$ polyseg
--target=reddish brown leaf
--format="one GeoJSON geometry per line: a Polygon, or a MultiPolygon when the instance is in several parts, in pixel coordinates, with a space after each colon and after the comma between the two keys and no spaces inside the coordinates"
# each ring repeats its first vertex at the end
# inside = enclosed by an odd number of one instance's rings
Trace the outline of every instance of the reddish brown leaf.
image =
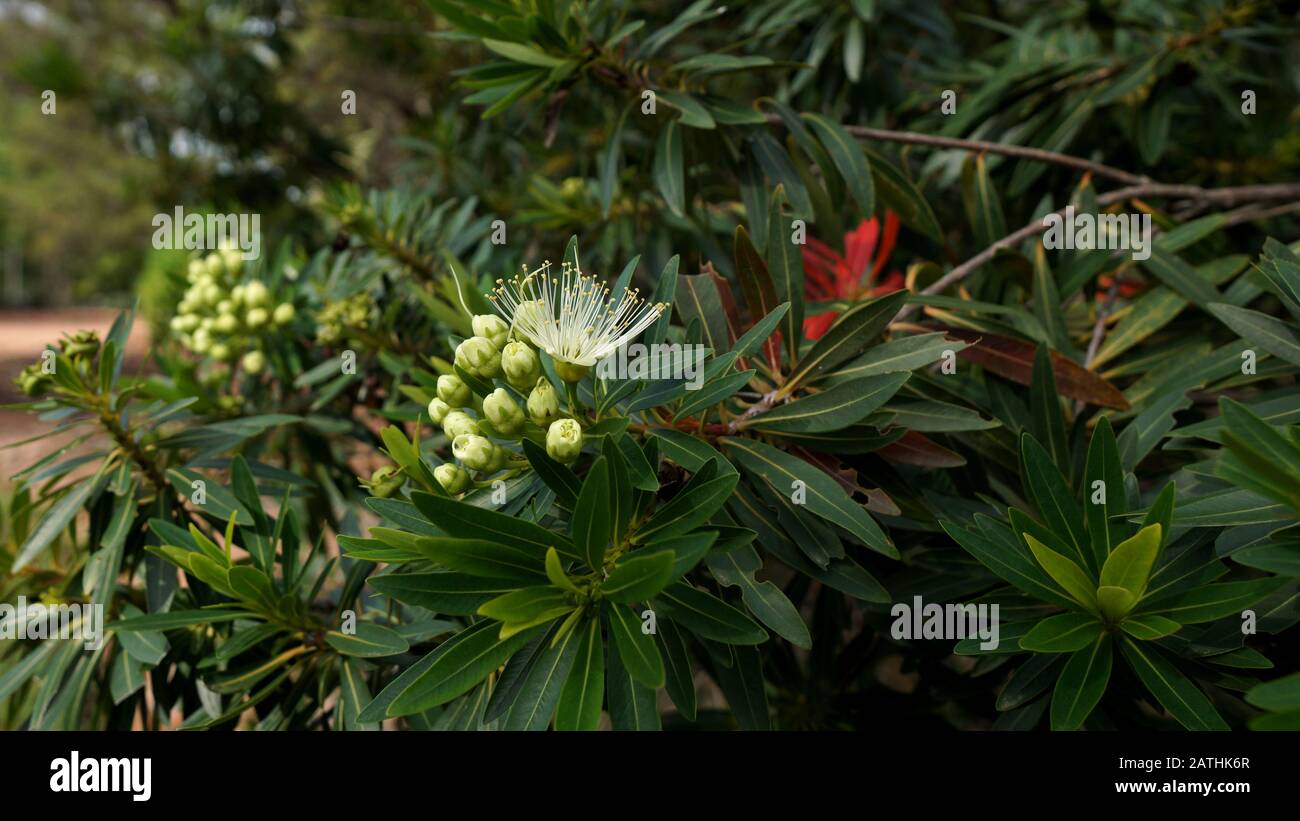
{"type": "MultiPolygon", "coordinates": [[[[938,330],[969,344],[958,354],[963,358],[982,366],[990,372],[1024,385],[1031,385],[1036,346],[1029,341],[945,326],[927,325],[930,330],[938,330]]],[[[1098,406],[1120,410],[1129,410],[1129,403],[1114,385],[1057,352],[1051,351],[1051,358],[1057,389],[1064,396],[1098,406]]]]}
{"type": "Polygon", "coordinates": [[[938,444],[924,435],[914,431],[909,431],[896,441],[879,449],[874,452],[890,462],[924,467],[941,468],[959,467],[966,464],[966,460],[960,455],[938,444]]]}

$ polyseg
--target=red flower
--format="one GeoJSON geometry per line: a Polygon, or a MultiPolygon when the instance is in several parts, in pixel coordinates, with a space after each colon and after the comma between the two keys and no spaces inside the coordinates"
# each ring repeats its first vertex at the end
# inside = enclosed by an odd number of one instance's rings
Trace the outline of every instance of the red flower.
{"type": "MultiPolygon", "coordinates": [[[[881,283],[877,279],[894,247],[899,228],[898,219],[892,211],[886,211],[883,239],[877,217],[862,221],[855,229],[844,236],[845,255],[841,255],[830,247],[814,238],[809,239],[803,250],[803,262],[805,275],[804,292],[806,299],[819,301],[836,300],[856,301],[865,296],[904,288],[904,276],[897,271],[890,272],[881,283]]],[[[804,333],[810,339],[816,339],[825,333],[837,315],[837,311],[827,311],[804,319],[804,333]]]]}

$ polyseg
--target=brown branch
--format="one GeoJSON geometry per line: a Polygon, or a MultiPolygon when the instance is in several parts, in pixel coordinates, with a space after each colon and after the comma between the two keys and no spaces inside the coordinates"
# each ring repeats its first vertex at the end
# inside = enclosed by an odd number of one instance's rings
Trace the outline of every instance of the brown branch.
{"type": "MultiPolygon", "coordinates": [[[[1300,183],[1257,185],[1209,189],[1191,185],[1171,185],[1159,183],[1145,183],[1101,194],[1096,199],[1097,207],[1103,207],[1132,198],[1154,196],[1197,200],[1223,206],[1256,200],[1279,199],[1300,199],[1300,183]]],[[[937,294],[965,278],[993,259],[1000,250],[1011,247],[1046,230],[1046,216],[1032,222],[994,243],[973,257],[954,268],[920,293],[924,295],[937,294]]],[[[1235,212],[1231,224],[1300,208],[1300,202],[1264,211],[1257,211],[1255,204],[1235,212]]],[[[914,303],[903,307],[892,321],[897,322],[911,315],[919,306],[914,303]]],[[[1065,206],[1053,213],[1062,217],[1069,206],[1065,206]]]]}

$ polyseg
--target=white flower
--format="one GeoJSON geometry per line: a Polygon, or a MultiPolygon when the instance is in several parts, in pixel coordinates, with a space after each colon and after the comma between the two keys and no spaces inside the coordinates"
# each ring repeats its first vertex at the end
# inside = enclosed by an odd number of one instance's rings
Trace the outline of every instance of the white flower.
{"type": "Polygon", "coordinates": [[[497,287],[488,296],[496,310],[510,323],[516,335],[521,335],[559,361],[586,367],[592,366],[638,335],[658,319],[668,304],[649,304],[639,297],[637,289],[627,289],[614,301],[607,286],[565,261],[560,277],[552,276],[548,260],[538,269],[517,276],[509,281],[497,280],[497,287]]]}

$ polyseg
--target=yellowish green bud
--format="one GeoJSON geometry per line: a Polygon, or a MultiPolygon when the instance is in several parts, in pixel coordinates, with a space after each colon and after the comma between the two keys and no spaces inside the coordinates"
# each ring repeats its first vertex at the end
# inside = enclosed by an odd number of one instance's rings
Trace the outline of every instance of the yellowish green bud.
{"type": "Polygon", "coordinates": [[[546,447],[547,453],[552,459],[565,464],[575,461],[580,453],[583,445],[583,434],[581,426],[576,420],[566,418],[555,421],[549,426],[546,437],[546,447]]]}

